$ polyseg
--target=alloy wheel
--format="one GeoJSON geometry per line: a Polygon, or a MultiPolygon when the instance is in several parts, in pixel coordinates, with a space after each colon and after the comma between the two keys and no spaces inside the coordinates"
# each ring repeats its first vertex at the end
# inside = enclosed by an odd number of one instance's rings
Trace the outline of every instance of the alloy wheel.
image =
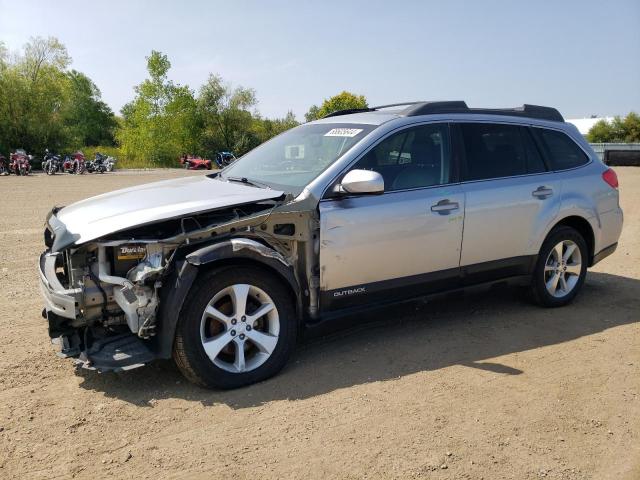
{"type": "Polygon", "coordinates": [[[218,367],[231,373],[244,373],[258,368],[268,360],[276,347],[280,330],[278,311],[274,302],[263,290],[253,285],[245,284],[234,284],[216,293],[205,308],[201,321],[200,334],[203,348],[208,357],[218,367]]]}
{"type": "Polygon", "coordinates": [[[544,271],[544,280],[548,293],[554,297],[559,298],[564,297],[570,293],[578,283],[582,270],[582,257],[580,249],[576,243],[571,240],[563,240],[554,246],[547,258],[544,271]]]}

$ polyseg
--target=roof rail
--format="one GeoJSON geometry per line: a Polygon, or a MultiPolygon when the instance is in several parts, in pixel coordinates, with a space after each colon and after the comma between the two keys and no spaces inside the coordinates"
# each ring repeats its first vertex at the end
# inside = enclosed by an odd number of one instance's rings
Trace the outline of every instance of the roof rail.
{"type": "Polygon", "coordinates": [[[345,115],[356,113],[370,112],[375,110],[375,108],[356,108],[352,109],[347,109],[335,111],[326,115],[321,118],[327,118],[336,116],[345,115]]]}
{"type": "Polygon", "coordinates": [[[392,107],[414,105],[421,102],[405,102],[401,103],[397,103],[364,108],[346,109],[336,111],[326,115],[321,118],[327,118],[335,116],[346,115],[355,113],[359,113],[376,111],[380,109],[388,108],[392,107]]]}
{"type": "Polygon", "coordinates": [[[411,102],[405,102],[383,105],[372,107],[375,110],[387,108],[402,106],[414,105],[418,103],[424,103],[422,102],[418,102],[415,101],[411,102]]]}
{"type": "Polygon", "coordinates": [[[432,114],[461,113],[514,116],[520,117],[540,119],[552,121],[564,122],[564,118],[556,108],[526,104],[520,107],[500,109],[469,108],[464,101],[433,101],[431,102],[411,102],[383,105],[369,108],[349,109],[337,111],[325,116],[325,118],[355,113],[372,112],[385,108],[407,106],[400,114],[408,117],[432,114]]]}
{"type": "Polygon", "coordinates": [[[402,114],[406,116],[412,116],[443,113],[464,113],[514,116],[564,122],[564,119],[557,109],[550,107],[525,104],[521,107],[500,109],[474,108],[469,108],[464,101],[443,101],[441,102],[422,102],[409,107],[402,114]]]}
{"type": "Polygon", "coordinates": [[[418,102],[412,105],[403,111],[403,116],[414,116],[430,114],[445,113],[467,112],[469,109],[467,105],[464,101],[434,101],[430,102],[418,102]]]}

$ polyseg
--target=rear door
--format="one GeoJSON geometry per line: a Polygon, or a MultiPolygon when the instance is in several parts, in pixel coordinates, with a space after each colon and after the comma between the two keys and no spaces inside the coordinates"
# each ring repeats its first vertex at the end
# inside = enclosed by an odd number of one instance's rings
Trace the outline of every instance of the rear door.
{"type": "Polygon", "coordinates": [[[549,223],[558,213],[561,195],[561,181],[547,169],[540,151],[528,127],[504,123],[458,123],[456,127],[463,154],[462,185],[465,195],[465,216],[461,258],[461,271],[467,283],[475,283],[503,277],[528,273],[537,252],[534,234],[549,223]]]}
{"type": "Polygon", "coordinates": [[[381,302],[413,297],[437,289],[449,288],[459,282],[459,265],[464,209],[464,196],[459,185],[454,184],[448,124],[428,124],[402,130],[385,138],[359,160],[353,169],[368,169],[380,172],[385,182],[385,194],[325,198],[320,203],[321,240],[320,247],[321,308],[326,311],[366,303],[381,302]]]}

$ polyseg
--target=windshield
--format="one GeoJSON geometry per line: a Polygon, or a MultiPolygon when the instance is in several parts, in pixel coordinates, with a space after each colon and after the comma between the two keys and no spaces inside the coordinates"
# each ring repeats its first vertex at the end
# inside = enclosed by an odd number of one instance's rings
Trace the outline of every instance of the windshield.
{"type": "Polygon", "coordinates": [[[334,123],[330,124],[309,124],[300,126],[283,133],[249,152],[223,171],[222,179],[243,179],[258,184],[265,184],[273,188],[296,194],[301,192],[304,187],[377,126],[374,125],[334,123]]]}

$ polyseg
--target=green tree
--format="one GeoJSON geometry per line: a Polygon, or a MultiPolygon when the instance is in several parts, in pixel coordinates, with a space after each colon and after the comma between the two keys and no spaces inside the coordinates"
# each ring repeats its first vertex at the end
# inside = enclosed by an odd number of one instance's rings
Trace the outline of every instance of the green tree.
{"type": "Polygon", "coordinates": [[[6,68],[8,53],[8,51],[4,42],[0,41],[0,70],[6,68]]]}
{"type": "Polygon", "coordinates": [[[212,74],[200,89],[198,99],[198,109],[203,126],[202,141],[203,148],[209,153],[224,150],[233,152],[237,155],[241,155],[254,146],[252,127],[254,120],[251,110],[257,103],[254,89],[232,86],[223,82],[221,76],[212,74]]]}
{"type": "Polygon", "coordinates": [[[368,108],[368,104],[365,96],[352,93],[347,91],[344,91],[328,99],[324,100],[320,107],[313,105],[305,115],[306,121],[312,121],[323,117],[336,111],[351,109],[361,109],[368,108]]]}
{"type": "Polygon", "coordinates": [[[306,122],[310,122],[322,117],[320,117],[319,112],[320,108],[316,105],[312,105],[309,109],[305,115],[305,120],[306,122]]]}
{"type": "Polygon", "coordinates": [[[72,70],[67,75],[68,80],[65,104],[61,110],[63,122],[68,130],[70,141],[76,145],[81,146],[114,145],[114,135],[117,124],[113,113],[106,103],[101,100],[101,92],[91,79],[82,73],[72,70]]]}
{"type": "Polygon", "coordinates": [[[614,117],[612,121],[608,122],[604,119],[597,122],[589,131],[587,135],[588,141],[592,143],[631,143],[640,142],[640,116],[634,112],[630,112],[624,119],[618,116],[614,117]]]}
{"type": "Polygon", "coordinates": [[[56,38],[51,36],[45,39],[41,37],[31,37],[24,49],[24,57],[21,66],[25,74],[32,82],[36,82],[43,71],[46,67],[59,71],[63,71],[71,64],[71,59],[65,46],[56,38]]]}
{"type": "Polygon", "coordinates": [[[299,125],[299,123],[296,119],[292,111],[289,111],[284,118],[270,119],[264,119],[258,116],[254,117],[254,123],[253,130],[255,137],[256,145],[252,145],[252,147],[264,142],[277,135],[283,132],[299,125]]]}
{"type": "Polygon", "coordinates": [[[10,58],[4,44],[0,44],[0,151],[4,153],[11,149],[22,147],[31,153],[40,154],[46,148],[54,150],[75,149],[88,144],[113,141],[112,131],[116,125],[112,111],[101,100],[99,91],[93,82],[81,73],[68,70],[71,60],[65,47],[55,38],[34,37],[24,47],[22,54],[10,58]]]}
{"type": "Polygon", "coordinates": [[[604,118],[595,123],[591,128],[587,134],[587,138],[589,142],[594,143],[607,143],[611,141],[612,135],[612,129],[610,124],[604,118]]]}
{"type": "Polygon", "coordinates": [[[640,116],[634,112],[630,112],[623,121],[623,129],[625,134],[624,141],[630,143],[636,143],[640,142],[640,116]]]}
{"type": "Polygon", "coordinates": [[[133,101],[122,108],[123,122],[116,135],[124,154],[131,160],[150,163],[157,166],[175,164],[181,154],[193,151],[197,143],[198,122],[196,104],[193,94],[188,87],[176,85],[166,77],[171,65],[166,55],[153,50],[150,56],[146,57],[149,77],[135,88],[136,95],[133,101]]]}
{"type": "Polygon", "coordinates": [[[65,100],[64,92],[66,79],[64,70],[70,62],[66,49],[54,38],[45,39],[38,37],[31,38],[24,48],[24,53],[13,60],[7,60],[5,52],[0,72],[0,145],[4,151],[22,146],[31,152],[38,153],[48,145],[62,145],[65,141],[64,127],[60,121],[60,109],[65,100]]]}

